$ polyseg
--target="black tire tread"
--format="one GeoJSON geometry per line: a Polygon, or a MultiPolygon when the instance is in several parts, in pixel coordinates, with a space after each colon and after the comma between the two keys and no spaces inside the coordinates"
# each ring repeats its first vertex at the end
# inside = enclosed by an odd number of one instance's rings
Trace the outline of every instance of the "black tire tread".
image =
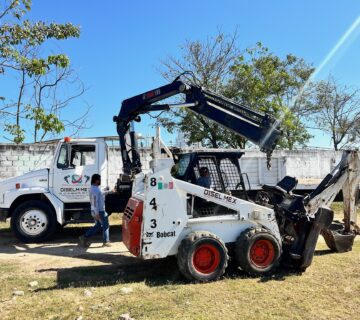
{"type": "Polygon", "coordinates": [[[225,245],[221,239],[213,233],[205,231],[195,231],[186,236],[181,242],[178,249],[177,258],[178,266],[181,273],[189,280],[194,281],[194,280],[199,281],[205,281],[207,280],[194,279],[189,270],[188,263],[188,254],[196,241],[205,238],[209,238],[215,240],[220,243],[223,247],[225,252],[225,262],[219,274],[216,278],[211,280],[216,280],[220,278],[224,274],[227,267],[229,258],[227,249],[225,245]]]}
{"type": "Polygon", "coordinates": [[[268,275],[272,273],[278,266],[280,262],[281,251],[281,247],[277,240],[267,229],[260,227],[252,227],[243,231],[237,239],[235,246],[235,259],[239,267],[250,275],[255,276],[264,275],[268,275]],[[278,256],[270,269],[265,271],[258,271],[253,268],[250,263],[248,259],[248,246],[251,239],[256,236],[262,234],[270,235],[275,240],[278,245],[278,256]]]}

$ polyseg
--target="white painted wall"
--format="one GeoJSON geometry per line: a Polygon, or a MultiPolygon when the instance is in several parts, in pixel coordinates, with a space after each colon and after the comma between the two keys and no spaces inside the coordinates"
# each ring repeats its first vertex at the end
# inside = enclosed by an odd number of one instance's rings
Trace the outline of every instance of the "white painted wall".
{"type": "Polygon", "coordinates": [[[297,189],[314,189],[320,182],[336,165],[340,161],[342,153],[341,151],[314,149],[309,150],[298,150],[292,151],[278,150],[273,152],[271,163],[271,171],[266,168],[266,157],[262,152],[255,150],[248,150],[240,161],[242,172],[247,172],[250,180],[252,189],[257,189],[262,184],[275,184],[285,176],[293,176],[297,178],[299,182],[297,189]]]}

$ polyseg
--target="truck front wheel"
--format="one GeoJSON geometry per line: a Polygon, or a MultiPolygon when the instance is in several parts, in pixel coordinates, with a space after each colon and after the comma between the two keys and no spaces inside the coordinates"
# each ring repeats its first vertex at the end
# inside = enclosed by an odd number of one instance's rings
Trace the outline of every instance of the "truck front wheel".
{"type": "Polygon", "coordinates": [[[27,243],[32,243],[41,242],[53,235],[57,228],[57,222],[55,213],[47,203],[37,200],[31,200],[23,203],[16,208],[13,213],[11,219],[11,225],[16,237],[21,241],[27,243]]]}

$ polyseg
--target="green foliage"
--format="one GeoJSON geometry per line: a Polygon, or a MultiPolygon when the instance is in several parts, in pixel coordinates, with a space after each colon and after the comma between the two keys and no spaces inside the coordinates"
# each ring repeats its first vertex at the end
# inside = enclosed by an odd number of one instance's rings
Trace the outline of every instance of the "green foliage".
{"type": "Polygon", "coordinates": [[[48,133],[58,134],[64,130],[64,124],[56,115],[53,110],[60,101],[54,102],[55,105],[43,105],[49,102],[50,90],[55,88],[70,74],[67,70],[70,64],[69,58],[63,53],[48,55],[43,55],[43,46],[47,40],[62,40],[80,37],[80,28],[70,23],[61,24],[38,21],[34,22],[24,18],[27,12],[31,10],[31,0],[0,0],[0,76],[14,76],[20,79],[18,94],[16,98],[16,102],[12,102],[4,93],[0,92],[1,99],[4,103],[5,98],[12,104],[4,106],[7,116],[14,115],[12,119],[8,120],[4,130],[10,134],[14,143],[22,143],[25,138],[25,131],[21,124],[22,119],[33,122],[34,140],[37,141],[39,130],[43,131],[41,137],[43,137],[48,133]],[[33,97],[35,107],[29,108],[25,102],[25,93],[33,97]],[[12,107],[15,111],[8,112],[12,107]]]}
{"type": "Polygon", "coordinates": [[[25,130],[20,127],[19,125],[15,124],[5,124],[4,130],[10,134],[13,138],[13,142],[17,144],[21,143],[24,141],[25,137],[25,130]]]}
{"type": "Polygon", "coordinates": [[[7,15],[10,15],[17,19],[19,19],[27,12],[31,10],[31,5],[32,1],[30,0],[6,0],[4,1],[3,2],[3,6],[0,2],[0,19],[1,19],[7,15]]]}
{"type": "Polygon", "coordinates": [[[41,21],[33,23],[28,20],[18,24],[9,24],[7,23],[0,25],[0,48],[1,58],[7,61],[5,67],[24,69],[30,77],[34,75],[45,75],[52,65],[63,69],[69,65],[69,59],[63,54],[55,55],[42,58],[37,56],[33,57],[29,52],[43,44],[46,40],[51,39],[62,40],[74,37],[79,37],[80,33],[80,29],[72,24],[57,24],[53,23],[47,24],[41,21]]]}
{"type": "Polygon", "coordinates": [[[57,68],[65,68],[70,64],[70,60],[69,59],[66,55],[60,54],[59,55],[49,56],[45,59],[41,58],[36,58],[28,59],[24,57],[21,58],[21,65],[26,71],[28,76],[31,77],[35,75],[46,75],[46,74],[51,68],[51,66],[55,66],[57,68]]]}
{"type": "Polygon", "coordinates": [[[213,148],[224,148],[228,147],[235,148],[244,148],[245,146],[243,138],[236,134],[235,134],[219,125],[203,117],[190,112],[186,109],[182,109],[173,113],[168,117],[162,117],[158,119],[159,124],[167,128],[170,133],[174,133],[178,131],[182,132],[188,144],[201,142],[203,146],[213,148]]]}
{"type": "Polygon", "coordinates": [[[310,136],[301,120],[302,116],[310,112],[305,105],[308,93],[303,91],[303,87],[313,71],[312,67],[308,65],[305,61],[290,54],[283,59],[269,52],[268,48],[264,47],[260,42],[253,48],[247,49],[244,54],[240,55],[237,60],[231,68],[232,76],[225,89],[225,95],[253,109],[258,110],[271,115],[277,120],[281,120],[281,124],[284,134],[279,144],[283,148],[293,149],[297,145],[305,145],[311,136],[310,136]]]}
{"type": "MultiPolygon", "coordinates": [[[[42,136],[44,136],[48,133],[54,133],[59,134],[65,130],[65,128],[63,122],[53,113],[51,113],[47,114],[45,110],[43,108],[39,107],[28,107],[29,112],[26,116],[26,118],[34,121],[35,125],[35,131],[36,133],[42,130],[42,136]]],[[[41,136],[40,141],[43,140],[41,136]]]]}
{"type": "MultiPolygon", "coordinates": [[[[279,144],[280,147],[292,149],[296,146],[304,146],[311,137],[301,120],[312,111],[312,105],[308,103],[309,92],[303,88],[314,69],[302,59],[290,54],[283,58],[276,56],[260,43],[242,52],[236,47],[235,42],[236,35],[229,37],[220,32],[218,35],[203,42],[199,41],[189,41],[182,47],[183,55],[179,59],[172,57],[162,63],[164,69],[161,74],[169,80],[185,70],[193,71],[193,75],[187,76],[188,80],[223,95],[255,110],[268,113],[277,120],[281,120],[281,124],[284,134],[279,144]]],[[[157,120],[171,132],[181,131],[189,143],[200,142],[205,146],[215,147],[223,147],[244,148],[246,140],[238,135],[200,116],[194,115],[188,110],[176,111],[161,117],[157,120]]]]}
{"type": "MultiPolygon", "coordinates": [[[[163,67],[161,72],[164,77],[171,81],[182,72],[186,70],[192,71],[192,73],[184,77],[191,82],[200,85],[217,92],[222,92],[223,86],[228,80],[230,67],[238,56],[239,52],[235,45],[236,34],[229,36],[219,31],[216,36],[206,39],[206,41],[188,41],[181,47],[182,55],[179,59],[174,57],[170,57],[165,61],[161,62],[163,67]]],[[[178,111],[171,112],[164,116],[158,118],[158,122],[170,132],[181,131],[187,140],[188,144],[200,142],[205,146],[214,148],[223,147],[243,148],[245,143],[243,138],[227,129],[201,116],[193,114],[186,109],[178,111]]]]}

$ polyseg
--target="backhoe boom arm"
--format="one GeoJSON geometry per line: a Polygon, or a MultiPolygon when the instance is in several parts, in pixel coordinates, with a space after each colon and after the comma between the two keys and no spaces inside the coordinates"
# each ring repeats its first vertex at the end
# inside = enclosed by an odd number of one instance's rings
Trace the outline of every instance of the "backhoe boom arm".
{"type": "Polygon", "coordinates": [[[193,112],[199,115],[207,118],[219,124],[246,139],[259,146],[262,151],[267,153],[269,159],[272,152],[282,132],[278,129],[279,123],[273,119],[270,115],[255,111],[194,84],[188,84],[177,79],[166,85],[130,98],[123,101],[119,114],[113,118],[117,125],[117,131],[119,135],[124,169],[125,174],[137,173],[141,171],[141,163],[134,144],[134,132],[130,130],[131,144],[131,149],[127,150],[126,135],[129,131],[131,121],[139,122],[141,120],[140,115],[156,111],[168,110],[173,107],[186,107],[193,112]],[[157,104],[159,102],[182,93],[185,97],[182,103],[174,104],[157,104]],[[129,157],[129,151],[132,151],[132,158],[129,157]]]}

